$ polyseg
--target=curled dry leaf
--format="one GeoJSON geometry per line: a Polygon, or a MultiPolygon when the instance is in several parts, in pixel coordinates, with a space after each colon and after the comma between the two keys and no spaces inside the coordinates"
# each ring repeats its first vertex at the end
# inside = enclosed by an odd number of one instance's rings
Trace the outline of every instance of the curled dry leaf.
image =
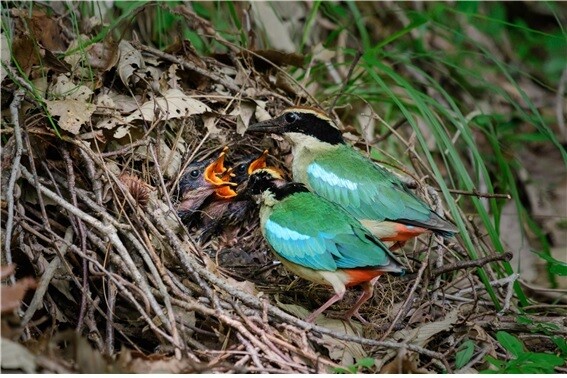
{"type": "Polygon", "coordinates": [[[254,14],[254,18],[263,25],[264,31],[271,47],[277,50],[281,50],[287,52],[293,52],[297,50],[290,34],[290,29],[280,18],[273,6],[274,5],[267,2],[252,2],[252,11],[254,14]]]}
{"type": "Polygon", "coordinates": [[[176,176],[178,174],[182,164],[182,154],[180,149],[172,149],[162,140],[157,143],[159,149],[156,154],[160,162],[156,162],[153,157],[153,154],[149,152],[147,146],[141,146],[135,149],[134,159],[139,160],[146,160],[154,163],[158,163],[162,170],[164,177],[169,178],[176,176]]]}
{"type": "MultiPolygon", "coordinates": [[[[72,52],[63,59],[75,69],[83,68],[84,72],[80,72],[83,74],[92,73],[92,69],[103,71],[107,71],[116,65],[119,59],[118,46],[113,42],[106,40],[105,41],[92,44],[85,49],[79,49],[80,40],[78,39],[71,42],[67,51],[72,52]]],[[[82,35],[81,40],[88,40],[88,37],[82,35]]]]}
{"type": "Polygon", "coordinates": [[[97,43],[92,45],[87,49],[87,53],[88,63],[90,67],[104,71],[107,71],[116,65],[118,61],[119,57],[118,50],[118,46],[114,42],[106,41],[97,43]]]}
{"type": "Polygon", "coordinates": [[[213,115],[207,116],[209,115],[205,115],[203,118],[204,125],[206,129],[207,129],[211,136],[217,136],[223,130],[216,126],[218,121],[218,117],[213,115]]]}
{"type": "Polygon", "coordinates": [[[118,46],[120,57],[118,63],[118,72],[122,81],[126,86],[130,86],[130,83],[135,84],[140,80],[138,77],[133,75],[138,69],[145,70],[145,64],[141,52],[133,47],[129,42],[122,40],[118,46]]]}
{"type": "Polygon", "coordinates": [[[268,120],[272,118],[268,111],[266,109],[266,105],[267,105],[265,101],[255,101],[258,106],[256,107],[255,112],[255,117],[257,121],[258,122],[262,122],[268,120]]]}
{"type": "Polygon", "coordinates": [[[243,135],[250,124],[252,117],[255,113],[256,108],[256,104],[252,101],[241,101],[239,107],[235,108],[231,115],[237,115],[237,126],[236,130],[239,135],[243,135]]]}

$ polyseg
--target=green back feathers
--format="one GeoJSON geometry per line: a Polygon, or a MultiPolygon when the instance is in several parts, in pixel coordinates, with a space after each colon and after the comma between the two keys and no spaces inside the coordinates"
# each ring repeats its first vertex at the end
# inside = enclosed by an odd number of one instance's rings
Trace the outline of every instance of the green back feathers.
{"type": "Polygon", "coordinates": [[[455,227],[441,218],[430,209],[428,205],[414,194],[392,173],[370,161],[348,146],[344,145],[320,154],[305,168],[307,172],[307,186],[316,193],[340,205],[358,219],[387,220],[399,220],[411,224],[434,228],[439,227],[439,230],[456,231],[455,227]]]}
{"type": "Polygon", "coordinates": [[[359,222],[339,207],[321,197],[309,192],[301,192],[289,196],[273,206],[271,213],[264,222],[264,234],[267,240],[277,254],[293,263],[316,270],[334,271],[340,269],[387,266],[395,271],[403,269],[396,264],[386,247],[369,233],[359,222]]]}

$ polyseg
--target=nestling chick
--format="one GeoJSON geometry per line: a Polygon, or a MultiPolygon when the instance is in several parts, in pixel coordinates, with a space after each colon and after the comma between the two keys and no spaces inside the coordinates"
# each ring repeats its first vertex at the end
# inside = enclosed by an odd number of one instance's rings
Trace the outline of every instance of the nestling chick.
{"type": "Polygon", "coordinates": [[[216,158],[210,158],[200,162],[194,162],[189,165],[182,177],[179,183],[179,194],[180,202],[177,208],[178,215],[184,223],[190,227],[196,224],[200,221],[203,208],[207,203],[215,194],[217,189],[227,187],[232,184],[223,180],[218,175],[223,174],[226,170],[224,163],[226,149],[216,158]]]}
{"type": "Polygon", "coordinates": [[[258,157],[248,157],[237,162],[222,175],[221,179],[225,182],[231,182],[237,185],[234,189],[227,187],[220,187],[215,190],[215,196],[203,209],[203,231],[202,236],[203,240],[208,239],[211,235],[222,232],[229,233],[236,227],[241,226],[245,220],[253,218],[256,207],[251,201],[250,197],[242,193],[241,189],[243,184],[254,170],[266,167],[266,160],[269,152],[266,150],[258,157]]]}

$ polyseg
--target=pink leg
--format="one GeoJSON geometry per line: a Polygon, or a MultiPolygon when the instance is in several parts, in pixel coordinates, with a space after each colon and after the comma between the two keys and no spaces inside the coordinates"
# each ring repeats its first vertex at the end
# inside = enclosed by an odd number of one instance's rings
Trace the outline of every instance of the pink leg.
{"type": "Polygon", "coordinates": [[[305,320],[307,322],[312,323],[316,318],[318,316],[329,307],[336,302],[342,299],[344,295],[345,291],[343,290],[342,292],[338,292],[319,308],[309,315],[305,320]]]}
{"type": "Polygon", "coordinates": [[[358,313],[359,309],[366,301],[372,297],[374,285],[378,281],[379,275],[371,280],[362,284],[363,292],[357,301],[354,305],[354,307],[345,314],[344,317],[345,320],[350,320],[351,317],[354,316],[358,319],[365,324],[369,323],[358,313]]]}

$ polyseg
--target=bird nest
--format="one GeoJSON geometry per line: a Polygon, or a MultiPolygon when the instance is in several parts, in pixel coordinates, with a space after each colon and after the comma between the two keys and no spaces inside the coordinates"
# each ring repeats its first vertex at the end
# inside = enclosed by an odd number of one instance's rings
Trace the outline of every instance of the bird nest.
{"type": "MultiPolygon", "coordinates": [[[[381,277],[372,299],[360,309],[369,324],[342,321],[336,317],[355,302],[356,287],[313,324],[301,320],[331,296],[330,289],[299,280],[277,263],[260,234],[257,216],[251,216],[229,235],[222,233],[200,245],[193,230],[187,230],[176,215],[178,181],[189,163],[217,154],[228,145],[228,155],[256,155],[269,148],[271,163],[289,171],[290,151],[285,142],[244,134],[249,123],[266,118],[293,104],[319,105],[279,67],[294,61],[282,53],[233,51],[225,56],[203,58],[182,43],[164,52],[134,41],[124,41],[113,47],[120,58],[108,57],[95,85],[80,83],[83,73],[67,64],[67,71],[48,59],[43,62],[51,73],[46,97],[37,96],[21,73],[11,68],[3,84],[2,159],[2,211],[3,261],[17,265],[10,287],[19,285],[25,277],[33,277],[35,290],[20,290],[18,305],[2,314],[3,337],[19,340],[33,356],[36,372],[255,372],[300,373],[340,371],[345,368],[378,371],[449,372],[455,370],[455,350],[466,335],[487,343],[485,330],[496,318],[496,310],[475,270],[483,265],[505,311],[509,307],[513,277],[497,279],[498,264],[487,264],[510,256],[489,256],[470,262],[458,237],[448,240],[423,235],[397,253],[409,269],[406,277],[381,277]],[[477,327],[475,337],[469,333],[470,326],[477,327]]],[[[408,180],[433,207],[443,211],[435,190],[415,180],[408,180]]],[[[471,237],[483,244],[483,231],[467,223],[471,237]]],[[[355,129],[349,127],[351,139],[364,143],[355,129]]],[[[91,60],[90,50],[81,59],[91,60]]]]}

